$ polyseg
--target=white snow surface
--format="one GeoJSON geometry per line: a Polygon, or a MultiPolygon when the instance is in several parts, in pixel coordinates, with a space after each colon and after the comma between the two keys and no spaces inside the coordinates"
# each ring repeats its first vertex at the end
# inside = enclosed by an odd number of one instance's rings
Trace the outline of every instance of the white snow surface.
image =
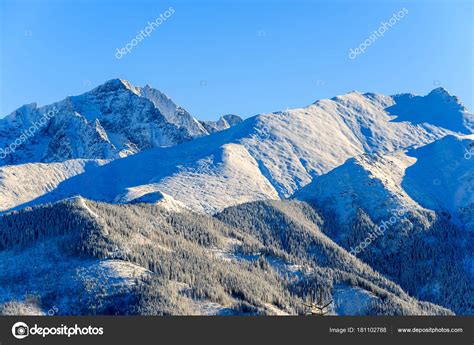
{"type": "Polygon", "coordinates": [[[322,176],[315,178],[314,181],[298,192],[293,197],[301,200],[314,201],[334,211],[342,223],[349,224],[355,217],[358,208],[362,208],[375,220],[386,220],[393,215],[410,213],[417,214],[419,219],[424,219],[421,210],[446,211],[469,229],[473,227],[474,209],[474,158],[466,159],[466,154],[474,145],[473,140],[468,137],[447,136],[428,145],[405,152],[401,151],[383,155],[375,154],[358,156],[348,160],[342,165],[322,176]]]}
{"type": "MultiPolygon", "coordinates": [[[[210,134],[199,121],[193,117],[184,109],[175,104],[171,98],[158,90],[146,85],[144,88],[138,88],[139,94],[153,102],[156,107],[165,117],[168,122],[173,124],[180,128],[185,128],[191,136],[196,137],[210,134]]],[[[222,128],[221,130],[226,128],[222,128]]]]}
{"type": "Polygon", "coordinates": [[[5,165],[35,162],[58,162],[74,158],[93,159],[114,159],[127,156],[148,148],[172,146],[195,137],[208,134],[203,125],[182,108],[178,106],[167,96],[148,86],[141,88],[135,87],[125,80],[113,79],[88,92],[78,96],[69,96],[65,99],[50,105],[39,107],[34,103],[21,107],[0,121],[0,148],[7,148],[35,123],[39,123],[48,112],[55,110],[54,115],[37,128],[32,135],[4,159],[0,159],[0,165],[5,165]]]}
{"type": "Polygon", "coordinates": [[[175,212],[180,212],[184,210],[188,209],[184,204],[176,200],[170,196],[166,194],[159,191],[159,186],[152,184],[128,188],[125,194],[117,196],[113,203],[129,203],[133,204],[138,203],[152,203],[160,206],[170,211],[175,212]]]}
{"type": "Polygon", "coordinates": [[[406,170],[406,174],[401,186],[411,195],[411,197],[424,207],[448,214],[452,217],[452,221],[465,224],[467,229],[474,230],[474,135],[468,137],[460,137],[449,136],[423,147],[408,152],[407,154],[416,158],[417,162],[406,170]]]}
{"type": "Polygon", "coordinates": [[[334,287],[333,296],[334,303],[331,307],[336,315],[366,315],[371,303],[379,298],[372,293],[358,287],[349,286],[347,285],[339,284],[334,287]]]}
{"type": "MultiPolygon", "coordinates": [[[[135,278],[139,278],[150,273],[147,269],[129,262],[118,260],[81,259],[73,257],[64,256],[59,248],[61,242],[54,239],[49,239],[37,243],[21,251],[14,249],[0,252],[0,279],[7,283],[0,285],[0,304],[13,300],[31,309],[36,306],[28,306],[24,299],[28,297],[20,291],[27,291],[32,295],[44,295],[48,293],[54,293],[60,296],[56,306],[58,314],[76,313],[69,308],[80,305],[79,297],[85,293],[90,293],[92,297],[98,294],[106,295],[129,291],[135,285],[135,278]],[[88,283],[95,288],[88,291],[88,283]],[[18,279],[19,275],[25,279],[18,279]]],[[[48,309],[54,306],[43,306],[44,310],[39,310],[35,313],[48,314],[48,309]]]]}
{"type": "MultiPolygon", "coordinates": [[[[346,166],[347,173],[357,175],[366,153],[381,155],[392,153],[393,158],[383,158],[389,166],[378,172],[375,164],[372,174],[388,174],[388,180],[393,179],[388,192],[405,204],[414,202],[399,187],[401,175],[410,162],[409,158],[395,155],[394,151],[423,146],[455,132],[449,128],[438,127],[421,120],[426,115],[422,107],[411,107],[410,102],[403,102],[411,115],[412,108],[420,111],[417,124],[396,120],[396,113],[404,113],[403,107],[392,110],[391,116],[386,109],[395,105],[396,97],[353,92],[328,100],[320,100],[306,107],[252,117],[226,130],[192,140],[171,147],[151,149],[114,161],[103,167],[93,169],[62,183],[47,195],[32,202],[37,203],[57,200],[79,194],[93,200],[116,202],[129,193],[134,188],[151,189],[153,193],[159,192],[167,194],[175,200],[198,212],[214,213],[226,207],[248,201],[267,199],[287,198],[310,183],[315,177],[323,175],[342,164],[350,158],[356,157],[352,168],[346,166]]],[[[89,116],[94,113],[93,102],[86,102],[89,116]]],[[[173,104],[161,110],[172,115],[173,104]]],[[[134,96],[145,89],[135,88],[131,91],[134,96]]],[[[156,102],[163,97],[147,95],[156,102]]],[[[455,114],[451,111],[450,116],[463,116],[461,111],[455,114]]],[[[433,102],[444,102],[442,98],[432,98],[433,102]]],[[[138,132],[140,137],[146,136],[144,132],[138,132]]],[[[92,93],[105,92],[95,89],[92,93]]],[[[382,194],[387,193],[382,185],[382,194]]],[[[368,160],[367,165],[376,163],[368,160]]],[[[383,195],[379,201],[383,202],[383,195]]]]}
{"type": "Polygon", "coordinates": [[[89,160],[78,159],[66,161],[61,163],[31,163],[7,166],[0,167],[0,211],[6,210],[23,203],[28,202],[55,189],[61,182],[71,177],[82,173],[89,168],[106,164],[108,161],[100,160],[89,160]]]}

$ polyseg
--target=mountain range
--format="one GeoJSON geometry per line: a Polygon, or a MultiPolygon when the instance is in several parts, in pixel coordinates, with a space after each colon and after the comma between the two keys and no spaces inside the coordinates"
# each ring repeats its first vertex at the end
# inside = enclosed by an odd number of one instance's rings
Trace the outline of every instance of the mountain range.
{"type": "Polygon", "coordinates": [[[163,93],[149,86],[136,87],[124,80],[114,79],[80,96],[72,96],[47,106],[25,105],[0,121],[0,148],[13,148],[0,162],[0,252],[2,259],[0,305],[2,313],[44,313],[54,305],[64,314],[304,314],[304,301],[319,291],[335,301],[330,312],[341,315],[364,314],[466,314],[474,314],[474,117],[457,98],[441,87],[424,96],[408,94],[392,95],[352,92],[303,107],[259,115],[243,120],[235,115],[224,115],[215,122],[198,120],[163,93]],[[25,141],[11,146],[34,122],[38,122],[54,108],[55,115],[25,141]],[[33,260],[36,273],[28,273],[33,260]]]}
{"type": "Polygon", "coordinates": [[[72,159],[102,159],[109,160],[124,157],[151,148],[171,146],[227,128],[242,120],[236,116],[225,116],[215,122],[199,122],[184,109],[175,104],[168,96],[149,86],[135,87],[125,80],[113,79],[83,95],[66,97],[64,100],[39,108],[36,103],[24,105],[0,121],[0,139],[1,147],[7,147],[35,122],[39,122],[42,117],[53,109],[57,112],[45,126],[41,127],[31,140],[17,148],[3,160],[2,165],[7,165],[36,162],[60,162],[72,159]]]}

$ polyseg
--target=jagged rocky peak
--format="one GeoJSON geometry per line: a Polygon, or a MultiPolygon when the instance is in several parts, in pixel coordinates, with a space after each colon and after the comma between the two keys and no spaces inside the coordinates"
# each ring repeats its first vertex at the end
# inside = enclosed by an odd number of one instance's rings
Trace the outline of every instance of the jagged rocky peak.
{"type": "Polygon", "coordinates": [[[26,138],[9,153],[2,165],[32,162],[56,162],[76,158],[99,159],[116,159],[148,148],[176,145],[193,137],[186,129],[170,123],[150,100],[140,96],[140,89],[121,79],[112,79],[88,92],[77,96],[68,96],[63,100],[44,107],[23,107],[16,111],[16,115],[0,121],[0,145],[7,146],[21,136],[25,129],[35,122],[40,123],[32,134],[26,138]],[[47,118],[44,117],[52,108],[56,112],[47,118]]]}
{"type": "Polygon", "coordinates": [[[105,82],[105,83],[93,89],[91,92],[100,93],[108,92],[112,92],[120,90],[129,90],[136,94],[139,94],[139,89],[134,86],[129,82],[128,81],[123,79],[116,78],[105,82]]]}
{"type": "Polygon", "coordinates": [[[233,114],[222,115],[221,119],[225,120],[229,125],[229,126],[233,126],[243,121],[241,117],[237,115],[233,114]]]}
{"type": "Polygon", "coordinates": [[[202,124],[184,109],[176,104],[170,97],[158,90],[153,88],[149,84],[141,88],[138,88],[139,95],[151,101],[154,105],[161,113],[165,117],[168,122],[173,124],[180,128],[184,128],[192,137],[197,137],[209,134],[202,124]]]}
{"type": "Polygon", "coordinates": [[[243,121],[243,119],[237,115],[233,114],[227,114],[222,116],[216,121],[205,121],[201,122],[206,129],[209,133],[213,133],[219,131],[227,129],[236,125],[243,121]]]}
{"type": "MultiPolygon", "coordinates": [[[[55,162],[78,158],[97,159],[114,159],[152,148],[173,146],[193,138],[207,135],[214,131],[224,129],[231,126],[227,123],[209,132],[204,125],[162,92],[147,85],[143,87],[136,87],[126,80],[116,78],[108,81],[83,94],[76,96],[68,96],[59,102],[40,107],[35,103],[24,105],[0,121],[0,147],[7,147],[34,123],[44,119],[42,125],[35,129],[34,133],[0,161],[0,166],[33,162],[55,162]],[[43,119],[44,115],[53,109],[56,111],[53,116],[43,119]]],[[[228,121],[235,123],[237,119],[228,117],[228,121]]]]}

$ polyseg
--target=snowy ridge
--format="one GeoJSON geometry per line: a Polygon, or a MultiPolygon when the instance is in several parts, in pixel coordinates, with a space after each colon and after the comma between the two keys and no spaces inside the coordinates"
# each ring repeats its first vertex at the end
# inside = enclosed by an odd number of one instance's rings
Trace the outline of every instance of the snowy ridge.
{"type": "Polygon", "coordinates": [[[144,191],[164,193],[190,208],[200,212],[213,213],[228,206],[255,200],[274,199],[278,198],[276,191],[266,178],[260,172],[258,164],[242,145],[232,144],[227,144],[214,149],[205,145],[206,141],[202,138],[204,147],[194,143],[178,146],[168,149],[152,150],[129,157],[135,162],[131,163],[123,159],[114,161],[106,171],[95,169],[64,182],[52,193],[34,201],[34,203],[48,202],[78,195],[92,199],[119,203],[132,201],[136,197],[144,195],[144,191]],[[85,188],[79,187],[92,184],[95,188],[85,188]],[[143,194],[134,195],[138,191],[143,194]]]}
{"type": "Polygon", "coordinates": [[[465,225],[467,229],[474,230],[474,154],[474,136],[461,138],[452,136],[448,136],[428,145],[406,153],[417,160],[415,164],[407,168],[405,177],[402,182],[402,186],[412,198],[425,208],[434,210],[444,215],[456,223],[465,225]]]}
{"type": "Polygon", "coordinates": [[[415,125],[408,122],[392,122],[393,117],[389,116],[384,109],[391,102],[389,97],[366,95],[353,92],[346,95],[339,96],[331,100],[322,100],[304,108],[288,110],[280,113],[260,115],[255,118],[254,133],[241,140],[257,161],[261,161],[276,189],[282,197],[287,197],[311,181],[314,176],[323,174],[340,165],[347,159],[361,154],[380,151],[388,152],[409,147],[425,145],[452,132],[448,129],[436,127],[427,124],[415,125]]]}
{"type": "Polygon", "coordinates": [[[8,165],[35,162],[59,162],[75,158],[92,159],[114,159],[127,156],[149,148],[172,146],[197,137],[209,134],[202,124],[182,108],[176,105],[169,97],[147,85],[142,88],[133,86],[125,80],[113,79],[80,96],[69,96],[65,99],[50,105],[39,107],[34,103],[21,107],[0,121],[0,148],[6,148],[34,123],[39,121],[53,108],[58,112],[35,132],[34,136],[15,149],[15,151],[0,159],[0,165],[8,165]]]}
{"type": "Polygon", "coordinates": [[[433,90],[426,96],[419,96],[411,94],[401,94],[393,96],[395,104],[387,109],[389,113],[397,116],[397,121],[409,121],[415,124],[422,123],[429,123],[433,125],[445,128],[449,128],[457,132],[465,134],[470,134],[474,133],[474,114],[468,112],[468,111],[457,97],[450,95],[446,89],[441,87],[433,90]]]}
{"type": "Polygon", "coordinates": [[[180,212],[188,209],[183,203],[176,200],[170,196],[166,194],[159,191],[157,186],[153,184],[146,185],[129,188],[125,194],[117,197],[113,202],[118,204],[127,203],[133,204],[144,203],[148,203],[157,205],[166,209],[173,212],[180,212]]]}
{"type": "Polygon", "coordinates": [[[244,121],[239,116],[231,114],[227,114],[227,115],[222,116],[216,121],[203,121],[201,122],[202,124],[206,129],[209,133],[214,133],[218,131],[224,130],[236,125],[241,122],[244,121]]]}
{"type": "Polygon", "coordinates": [[[59,183],[73,176],[80,174],[93,167],[103,165],[108,161],[92,160],[84,160],[78,159],[66,161],[62,163],[52,163],[48,164],[42,163],[32,163],[0,167],[0,212],[9,209],[20,203],[28,202],[52,190],[57,187],[59,183]]]}
{"type": "Polygon", "coordinates": [[[152,184],[159,190],[196,211],[213,213],[226,207],[247,201],[280,198],[287,198],[311,182],[316,176],[320,176],[341,165],[348,159],[366,153],[386,153],[425,145],[454,132],[449,129],[439,127],[426,123],[415,125],[409,122],[398,122],[384,110],[394,105],[393,98],[381,95],[352,92],[346,95],[336,97],[331,100],[321,100],[307,107],[276,113],[259,115],[248,119],[226,130],[192,140],[176,146],[150,150],[118,160],[102,168],[92,170],[82,176],[72,179],[71,183],[63,183],[51,194],[34,202],[53,201],[79,194],[91,199],[112,202],[129,188],[152,184]],[[94,189],[87,188],[94,181],[94,189]]]}
{"type": "Polygon", "coordinates": [[[471,138],[448,136],[430,144],[412,150],[384,155],[364,155],[347,160],[344,164],[321,176],[292,197],[307,201],[323,213],[329,224],[325,230],[332,239],[384,275],[391,277],[413,296],[452,307],[456,312],[472,314],[472,304],[467,302],[472,294],[472,264],[474,249],[473,244],[474,192],[474,161],[465,156],[474,143],[471,138]],[[451,300],[449,296],[457,296],[451,300]]]}
{"type": "Polygon", "coordinates": [[[179,128],[185,128],[191,137],[196,137],[209,134],[209,133],[200,122],[193,117],[184,109],[176,105],[170,97],[147,85],[142,88],[137,88],[140,95],[150,100],[166,119],[170,123],[174,124],[179,128]]]}
{"type": "Polygon", "coordinates": [[[423,213],[430,210],[438,212],[446,211],[450,218],[461,220],[468,228],[472,228],[474,177],[474,161],[464,158],[465,154],[473,144],[472,139],[447,136],[429,145],[409,151],[383,155],[374,154],[358,156],[347,161],[343,165],[316,179],[293,196],[296,199],[312,201],[331,209],[343,224],[349,224],[357,215],[358,208],[362,208],[373,220],[382,220],[390,218],[393,213],[405,210],[428,223],[423,213]]]}
{"type": "Polygon", "coordinates": [[[0,314],[21,312],[45,314],[40,305],[58,305],[61,313],[211,314],[302,314],[302,303],[312,291],[323,289],[326,296],[336,298],[335,314],[435,315],[472,314],[472,262],[474,227],[474,137],[467,109],[444,89],[438,89],[423,97],[408,94],[392,96],[353,92],[295,109],[258,115],[244,121],[229,114],[214,122],[199,122],[157,89],[137,87],[116,78],[86,93],[40,108],[35,104],[25,105],[0,122],[0,149],[52,107],[60,110],[37,134],[0,163],[0,281],[0,314]],[[350,248],[364,241],[382,220],[390,220],[398,214],[385,233],[371,240],[369,247],[355,256],[350,248]],[[40,296],[42,304],[30,303],[29,292],[40,296]],[[362,308],[350,308],[354,299],[362,308]]]}

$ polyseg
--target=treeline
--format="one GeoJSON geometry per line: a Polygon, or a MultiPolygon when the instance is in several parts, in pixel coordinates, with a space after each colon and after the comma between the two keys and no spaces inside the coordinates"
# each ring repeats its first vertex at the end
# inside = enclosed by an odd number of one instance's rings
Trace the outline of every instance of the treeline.
{"type": "Polygon", "coordinates": [[[18,245],[23,248],[34,243],[38,240],[50,237],[78,232],[79,229],[90,229],[94,228],[94,222],[78,204],[74,202],[65,201],[53,205],[47,204],[33,209],[29,208],[19,211],[14,211],[0,217],[0,250],[6,250],[18,245]]]}
{"type": "MultiPolygon", "coordinates": [[[[399,285],[407,292],[418,299],[442,305],[459,314],[474,315],[474,278],[472,272],[472,253],[474,253],[474,233],[460,228],[441,215],[434,215],[430,212],[418,214],[408,212],[405,216],[399,219],[386,230],[384,235],[380,236],[356,256],[361,260],[399,285]]],[[[369,234],[374,231],[381,220],[373,220],[363,209],[359,208],[356,216],[349,225],[340,224],[334,214],[320,206],[318,213],[322,214],[325,221],[322,230],[348,251],[360,244],[369,234]]],[[[313,208],[319,209],[314,203],[313,208]]]]}
{"type": "MultiPolygon", "coordinates": [[[[450,312],[432,304],[418,302],[410,297],[396,285],[339,247],[321,231],[325,225],[323,219],[307,204],[296,202],[258,202],[245,204],[230,208],[215,217],[187,212],[170,212],[158,206],[149,204],[125,205],[114,205],[76,199],[50,205],[45,205],[0,217],[1,225],[2,251],[18,248],[34,247],[37,241],[57,241],[59,251],[53,254],[77,265],[78,285],[43,284],[35,291],[28,283],[22,284],[25,277],[14,277],[15,269],[7,279],[1,278],[3,291],[15,291],[16,298],[22,298],[18,291],[21,286],[25,292],[38,294],[42,306],[61,305],[61,314],[121,314],[176,315],[204,313],[210,303],[222,313],[260,315],[273,313],[277,310],[289,314],[305,314],[304,302],[321,290],[327,299],[333,294],[335,286],[341,284],[371,292],[378,302],[364,310],[368,314],[445,314],[450,312]],[[90,277],[82,267],[111,259],[129,262],[146,269],[146,273],[138,275],[132,284],[119,284],[105,273],[90,277]]],[[[45,264],[54,268],[59,266],[53,261],[45,264]]],[[[26,270],[18,270],[22,275],[26,270]]]]}

